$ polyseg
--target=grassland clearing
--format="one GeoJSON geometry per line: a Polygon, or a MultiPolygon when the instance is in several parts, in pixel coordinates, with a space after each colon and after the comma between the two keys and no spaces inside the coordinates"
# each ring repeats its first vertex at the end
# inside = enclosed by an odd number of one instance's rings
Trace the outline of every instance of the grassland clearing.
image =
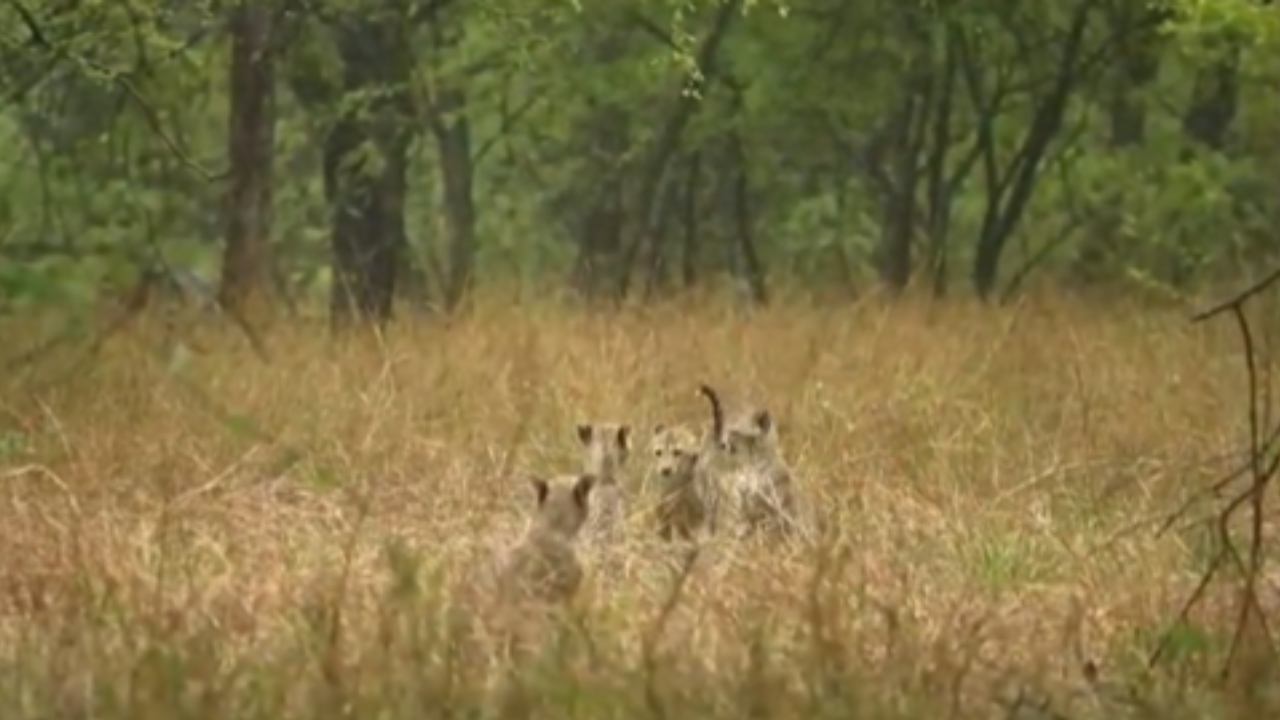
{"type": "MultiPolygon", "coordinates": [[[[486,663],[446,642],[449,589],[519,528],[534,499],[519,475],[576,470],[575,424],[580,418],[613,417],[643,431],[660,422],[706,423],[696,383],[710,381],[768,404],[798,482],[836,530],[822,549],[793,550],[716,541],[692,561],[658,540],[650,522],[636,515],[623,545],[585,553],[589,574],[564,626],[518,673],[527,691],[492,713],[547,718],[773,717],[820,718],[1011,717],[1011,697],[1043,698],[1060,717],[1261,717],[1280,708],[1280,679],[1212,689],[1235,610],[1230,580],[1215,585],[1178,636],[1175,657],[1151,675],[1139,670],[1205,568],[1212,538],[1206,527],[1181,525],[1157,538],[1163,518],[1242,460],[1246,399],[1238,344],[1229,326],[1189,326],[1184,314],[1042,302],[1002,310],[908,303],[891,309],[779,307],[744,316],[713,308],[667,307],[610,316],[555,307],[479,305],[465,321],[399,325],[376,343],[333,343],[318,329],[282,327],[273,334],[270,365],[226,339],[222,349],[168,370],[141,328],[114,339],[71,375],[64,357],[2,388],[0,484],[0,700],[12,717],[189,718],[445,717],[485,707],[486,663]],[[1127,686],[1149,705],[1118,703],[1098,684],[1127,686]]],[[[1262,588],[1280,611],[1280,586],[1262,588]]],[[[1190,515],[1205,518],[1218,506],[1206,502],[1190,515]]]]}

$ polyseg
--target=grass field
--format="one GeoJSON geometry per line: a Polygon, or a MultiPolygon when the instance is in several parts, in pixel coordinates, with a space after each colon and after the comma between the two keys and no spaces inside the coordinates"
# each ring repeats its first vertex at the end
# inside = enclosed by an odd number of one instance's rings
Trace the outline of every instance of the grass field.
{"type": "MultiPolygon", "coordinates": [[[[8,718],[207,719],[506,717],[567,718],[1261,718],[1280,711],[1280,674],[1254,625],[1231,680],[1217,681],[1236,614],[1237,577],[1225,576],[1173,634],[1162,662],[1149,673],[1145,663],[1215,553],[1205,522],[1224,502],[1205,499],[1163,536],[1155,533],[1166,516],[1244,460],[1247,397],[1241,352],[1231,324],[1189,325],[1186,313],[1039,303],[999,310],[906,303],[894,308],[774,308],[749,317],[707,308],[663,308],[609,316],[548,307],[480,307],[465,321],[397,327],[376,343],[335,345],[317,328],[281,328],[273,333],[271,363],[261,363],[227,332],[205,331],[209,352],[167,368],[155,334],[138,327],[112,338],[91,361],[55,353],[0,388],[0,704],[8,718]],[[565,624],[517,671],[523,689],[499,706],[487,699],[486,663],[445,641],[444,607],[469,568],[516,532],[533,499],[519,474],[567,471],[575,464],[574,423],[581,419],[629,421],[642,444],[654,422],[705,422],[706,410],[693,391],[701,380],[769,406],[801,483],[837,529],[821,549],[787,549],[711,543],[683,580],[676,551],[655,544],[642,516],[626,549],[587,554],[590,575],[565,624]]],[[[1258,594],[1278,618],[1280,589],[1272,574],[1258,594]]],[[[631,475],[638,482],[646,457],[637,451],[631,475]]]]}

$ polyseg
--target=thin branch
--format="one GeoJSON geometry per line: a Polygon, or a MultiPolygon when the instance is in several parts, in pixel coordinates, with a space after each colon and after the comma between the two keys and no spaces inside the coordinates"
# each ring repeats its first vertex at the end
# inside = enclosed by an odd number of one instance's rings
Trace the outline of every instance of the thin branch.
{"type": "Polygon", "coordinates": [[[1266,276],[1238,293],[1234,296],[1193,316],[1191,322],[1196,323],[1205,321],[1242,306],[1255,296],[1263,292],[1280,281],[1280,267],[1277,267],[1266,276]]]}
{"type": "MultiPolygon", "coordinates": [[[[1248,394],[1247,421],[1249,430],[1248,453],[1249,462],[1245,472],[1233,472],[1212,487],[1215,493],[1242,475],[1250,477],[1249,485],[1235,494],[1216,515],[1215,527],[1218,550],[1199,583],[1178,614],[1178,622],[1185,621],[1191,609],[1202,600],[1208,586],[1228,560],[1240,571],[1245,581],[1239,595],[1239,605],[1231,644],[1221,672],[1226,676],[1239,657],[1251,615],[1256,617],[1262,634],[1269,646],[1273,642],[1265,613],[1256,593],[1263,562],[1262,551],[1266,530],[1264,523],[1266,492],[1280,467],[1280,454],[1274,450],[1280,427],[1274,427],[1263,438],[1261,399],[1265,390],[1260,387],[1256,342],[1245,308],[1247,302],[1280,281],[1280,268],[1229,299],[1194,316],[1193,322],[1203,322],[1229,312],[1233,317],[1243,348],[1248,394]],[[1232,518],[1247,507],[1250,517],[1248,558],[1241,555],[1231,532],[1232,518]]],[[[1165,633],[1148,661],[1153,665],[1160,659],[1170,643],[1172,633],[1165,633]]],[[[1185,506],[1174,513],[1174,519],[1185,511],[1185,506]]]]}
{"type": "Polygon", "coordinates": [[[474,153],[472,163],[478,166],[485,157],[492,151],[499,141],[514,129],[528,112],[532,110],[542,97],[534,95],[526,99],[516,108],[502,114],[500,126],[491,137],[484,141],[474,153]]]}
{"type": "Polygon", "coordinates": [[[164,129],[156,110],[127,77],[88,58],[74,55],[50,42],[32,13],[18,0],[10,0],[10,4],[14,7],[31,36],[29,43],[40,48],[59,60],[70,59],[82,66],[98,72],[123,89],[125,93],[141,110],[148,125],[180,163],[204,179],[211,182],[229,177],[229,170],[217,173],[208,170],[190,156],[164,129]]]}

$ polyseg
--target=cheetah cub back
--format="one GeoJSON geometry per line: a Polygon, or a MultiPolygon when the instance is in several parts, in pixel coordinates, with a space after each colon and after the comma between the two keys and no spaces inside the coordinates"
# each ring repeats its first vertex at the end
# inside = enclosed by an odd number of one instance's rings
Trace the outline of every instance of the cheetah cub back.
{"type": "Polygon", "coordinates": [[[589,475],[568,475],[556,477],[534,477],[527,480],[534,492],[535,504],[528,525],[518,540],[497,554],[481,573],[474,573],[460,588],[459,603],[450,608],[451,632],[450,640],[469,664],[489,665],[490,674],[486,681],[499,702],[511,692],[510,671],[542,645],[583,585],[585,573],[574,543],[586,522],[590,498],[596,479],[589,475]]]}
{"type": "Polygon", "coordinates": [[[714,534],[717,493],[707,467],[702,442],[688,427],[660,425],[655,426],[649,443],[653,461],[651,474],[657,489],[658,499],[655,511],[659,536],[666,541],[678,537],[682,540],[692,540],[697,531],[704,528],[714,534]]]}
{"type": "Polygon", "coordinates": [[[572,599],[583,581],[583,570],[575,549],[575,541],[588,520],[591,496],[599,481],[592,474],[581,474],[547,478],[534,477],[530,481],[535,494],[536,508],[530,523],[522,538],[508,551],[499,571],[499,592],[504,599],[511,601],[533,601],[545,603],[562,603],[572,599]]]}
{"type": "Polygon", "coordinates": [[[592,541],[609,542],[620,539],[624,531],[627,512],[626,494],[622,484],[622,474],[629,460],[631,452],[631,427],[625,423],[579,422],[576,429],[577,437],[582,450],[582,472],[597,477],[584,535],[592,541]]]}
{"type": "Polygon", "coordinates": [[[703,385],[700,390],[712,405],[715,434],[722,461],[722,484],[729,495],[740,524],[741,536],[753,535],[764,531],[789,537],[809,534],[808,524],[802,516],[801,500],[792,471],[783,457],[773,416],[767,408],[748,407],[733,415],[725,415],[718,395],[710,386],[703,385]]]}

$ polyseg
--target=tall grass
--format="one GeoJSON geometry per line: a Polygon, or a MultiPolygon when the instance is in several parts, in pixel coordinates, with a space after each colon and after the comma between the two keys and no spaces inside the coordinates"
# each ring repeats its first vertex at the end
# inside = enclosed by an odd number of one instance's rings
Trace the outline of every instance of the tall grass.
{"type": "MultiPolygon", "coordinates": [[[[1154,532],[1167,515],[1241,460],[1245,398],[1237,345],[1228,328],[1188,325],[1183,314],[1041,301],[999,312],[948,304],[822,309],[792,304],[745,315],[708,304],[595,314],[548,303],[522,306],[480,303],[465,320],[401,323],[373,342],[332,342],[320,327],[280,327],[271,334],[271,363],[260,363],[228,330],[187,328],[210,350],[175,367],[144,323],[110,339],[91,360],[53,354],[0,390],[0,703],[9,718],[414,718],[489,715],[550,718],[809,718],[1064,717],[1259,718],[1280,711],[1280,671],[1217,676],[1235,613],[1232,578],[1224,578],[1173,632],[1165,662],[1148,673],[1145,661],[1205,569],[1214,535],[1200,523],[1220,506],[1206,500],[1164,536],[1154,532]],[[694,388],[702,380],[770,407],[803,490],[828,514],[833,532],[821,548],[774,548],[720,541],[708,544],[685,575],[680,552],[660,545],[641,514],[625,547],[586,553],[590,579],[563,623],[515,671],[514,691],[495,703],[489,661],[450,635],[445,609],[470,568],[516,533],[533,500],[519,474],[562,471],[576,462],[573,426],[580,419],[629,421],[639,442],[631,473],[639,485],[647,433],[656,422],[706,422],[694,388]]],[[[1273,576],[1262,592],[1274,611],[1280,595],[1273,576]]]]}

